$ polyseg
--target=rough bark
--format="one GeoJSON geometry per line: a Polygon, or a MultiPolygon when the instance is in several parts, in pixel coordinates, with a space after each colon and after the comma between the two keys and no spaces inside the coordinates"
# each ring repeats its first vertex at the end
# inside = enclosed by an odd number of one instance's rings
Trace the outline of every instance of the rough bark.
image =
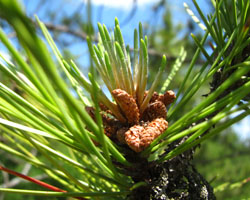
{"type": "MultiPolygon", "coordinates": [[[[132,194],[126,197],[129,200],[195,200],[212,200],[216,199],[216,198],[213,192],[213,189],[210,185],[204,178],[196,169],[192,163],[193,155],[195,148],[185,152],[174,158],[164,162],[160,164],[150,163],[143,159],[134,157],[129,159],[134,162],[136,167],[132,170],[130,169],[128,174],[132,177],[135,182],[146,181],[149,185],[134,190],[132,194]]],[[[168,151],[169,151],[184,142],[185,139],[181,139],[183,140],[174,143],[169,146],[168,151]]]]}

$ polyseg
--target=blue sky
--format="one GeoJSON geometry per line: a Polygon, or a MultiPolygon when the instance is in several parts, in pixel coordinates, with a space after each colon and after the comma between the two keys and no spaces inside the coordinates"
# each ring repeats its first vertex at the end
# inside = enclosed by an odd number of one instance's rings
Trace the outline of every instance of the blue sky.
{"type": "MultiPolygon", "coordinates": [[[[104,23],[108,27],[112,28],[114,25],[114,18],[118,17],[121,25],[121,29],[123,33],[125,42],[126,43],[131,45],[133,41],[133,34],[132,30],[137,27],[139,22],[146,23],[150,26],[162,26],[162,17],[164,10],[159,10],[159,12],[155,13],[152,8],[159,0],[137,0],[137,9],[133,18],[129,22],[124,25],[122,25],[130,13],[133,6],[133,0],[91,0],[93,6],[92,15],[93,24],[96,26],[97,22],[104,23]]],[[[167,0],[171,10],[173,18],[175,24],[179,23],[186,24],[190,17],[185,11],[183,4],[185,2],[189,5],[192,10],[195,11],[192,0],[171,0],[173,1],[167,0]]],[[[76,8],[79,4],[83,2],[87,3],[87,0],[62,0],[58,1],[53,1],[45,6],[50,9],[58,11],[57,16],[65,15],[69,15],[74,12],[76,8]]],[[[247,137],[250,138],[250,127],[249,125],[250,121],[250,117],[246,118],[236,125],[234,127],[237,132],[242,140],[245,140],[247,137]]],[[[80,62],[88,66],[88,63],[86,62],[87,48],[83,42],[79,42],[69,50],[79,55],[80,62]]],[[[30,16],[34,16],[33,12],[36,7],[36,1],[27,0],[23,0],[24,4],[27,5],[26,9],[30,16]]],[[[202,9],[204,13],[209,13],[210,9],[211,9],[208,5],[206,0],[199,0],[198,3],[202,9]]],[[[47,14],[38,10],[36,14],[37,14],[42,21],[48,22],[47,14]]],[[[83,17],[86,16],[86,7],[81,10],[83,17]]],[[[97,29],[97,26],[94,27],[97,29]]]]}
{"type": "MultiPolygon", "coordinates": [[[[92,0],[92,22],[97,31],[97,22],[104,23],[108,28],[113,28],[114,24],[114,18],[118,17],[121,25],[121,29],[123,33],[126,44],[132,44],[133,40],[133,35],[130,31],[138,27],[138,23],[141,22],[150,26],[160,27],[162,24],[162,16],[164,12],[164,9],[160,9],[156,14],[152,8],[160,0],[137,0],[137,8],[135,13],[132,19],[127,23],[124,26],[123,23],[129,15],[133,6],[133,0],[92,0]]],[[[56,18],[58,18],[61,16],[66,15],[70,16],[82,2],[87,2],[87,0],[68,0],[52,1],[48,5],[48,3],[43,6],[43,9],[36,9],[38,1],[23,0],[26,6],[26,9],[30,16],[34,16],[34,10],[36,10],[36,13],[41,20],[45,22],[49,22],[48,14],[44,12],[48,9],[57,11],[56,18]]],[[[193,5],[191,0],[184,1],[180,0],[174,1],[167,0],[168,4],[170,7],[174,17],[173,18],[175,24],[179,23],[186,24],[190,19],[188,15],[185,11],[183,4],[185,1],[193,9],[193,5]]],[[[206,0],[199,1],[201,7],[207,12],[209,11],[209,7],[206,3],[206,0]]],[[[81,52],[81,43],[78,43],[78,46],[74,46],[73,51],[80,53],[85,54],[84,48],[81,52]]],[[[86,17],[86,6],[79,11],[82,13],[83,18],[86,17]]]]}

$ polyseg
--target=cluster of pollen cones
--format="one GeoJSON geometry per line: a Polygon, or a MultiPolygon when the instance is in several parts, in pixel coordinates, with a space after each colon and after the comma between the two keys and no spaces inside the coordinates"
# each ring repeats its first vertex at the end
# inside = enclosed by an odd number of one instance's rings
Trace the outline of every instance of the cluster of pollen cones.
{"type": "MultiPolygon", "coordinates": [[[[168,122],[166,121],[167,111],[167,106],[173,102],[176,97],[173,91],[171,90],[166,91],[165,94],[159,94],[156,92],[154,92],[146,109],[141,113],[136,99],[134,98],[125,91],[120,89],[116,89],[111,92],[122,113],[127,120],[127,122],[123,123],[117,120],[112,113],[107,107],[102,104],[100,104],[102,118],[104,127],[104,131],[107,136],[117,141],[121,144],[127,144],[130,148],[136,152],[140,152],[150,145],[152,141],[164,132],[168,127],[168,122]]],[[[94,107],[85,107],[90,116],[95,120],[94,107]]],[[[147,92],[144,93],[144,99],[147,95],[147,92]]]]}

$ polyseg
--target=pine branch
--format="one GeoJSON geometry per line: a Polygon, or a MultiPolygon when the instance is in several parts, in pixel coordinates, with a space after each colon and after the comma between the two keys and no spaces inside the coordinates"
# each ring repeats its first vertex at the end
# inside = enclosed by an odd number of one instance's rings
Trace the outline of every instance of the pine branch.
{"type": "MultiPolygon", "coordinates": [[[[48,29],[51,31],[58,31],[60,32],[69,34],[78,38],[85,41],[85,39],[86,41],[88,34],[82,31],[76,31],[64,25],[58,25],[47,22],[43,22],[47,29],[48,29]]],[[[163,55],[165,55],[169,62],[170,61],[175,61],[177,57],[168,55],[169,54],[159,52],[156,50],[152,48],[148,48],[148,55],[157,57],[162,58],[163,55]]],[[[93,36],[95,37],[92,37],[92,42],[98,43],[99,41],[97,36],[93,36]]],[[[186,63],[190,63],[190,59],[187,59],[183,62],[186,63]]],[[[35,26],[39,27],[38,23],[34,21],[32,22],[36,25],[35,26]]],[[[11,37],[16,36],[14,35],[16,34],[13,33],[9,34],[11,37]]],[[[200,60],[197,64],[203,64],[204,62],[200,60]]],[[[130,51],[134,51],[134,49],[130,47],[130,51]]]]}
{"type": "MultiPolygon", "coordinates": [[[[84,41],[86,41],[88,34],[82,31],[76,31],[64,25],[58,25],[51,23],[47,22],[43,22],[47,29],[51,31],[58,31],[64,33],[69,34],[80,39],[84,41]]],[[[148,48],[148,55],[154,57],[162,58],[163,55],[165,55],[168,61],[174,61],[178,58],[175,56],[171,56],[165,53],[158,52],[158,51],[152,48],[148,48]]],[[[8,38],[11,38],[16,37],[16,33],[14,32],[12,32],[8,34],[8,38]]],[[[92,42],[97,43],[99,42],[97,35],[92,37],[92,42]]],[[[196,62],[196,63],[201,65],[204,64],[204,60],[203,62],[201,59],[196,62]]],[[[191,60],[192,59],[186,59],[182,62],[189,64],[191,60]]],[[[36,21],[33,21],[33,22],[36,27],[40,27],[39,26],[36,21]]],[[[131,52],[134,51],[134,48],[130,47],[129,49],[131,52]]]]}

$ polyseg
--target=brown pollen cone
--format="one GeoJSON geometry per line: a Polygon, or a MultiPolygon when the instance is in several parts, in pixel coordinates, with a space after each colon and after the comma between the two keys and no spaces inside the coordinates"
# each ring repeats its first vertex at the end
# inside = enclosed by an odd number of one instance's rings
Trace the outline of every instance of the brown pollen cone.
{"type": "Polygon", "coordinates": [[[93,107],[87,106],[86,105],[85,109],[92,119],[95,121],[95,109],[93,107]]]}
{"type": "MultiPolygon", "coordinates": [[[[159,95],[157,92],[153,92],[152,96],[150,100],[150,103],[155,102],[157,99],[158,101],[159,95]]],[[[144,98],[148,95],[148,91],[145,91],[144,96],[144,98]]]]}
{"type": "Polygon", "coordinates": [[[151,121],[157,118],[163,118],[165,119],[167,115],[167,111],[166,107],[163,102],[157,100],[152,103],[150,103],[144,112],[142,118],[142,120],[147,121],[151,121]]]}
{"type": "Polygon", "coordinates": [[[167,106],[172,103],[175,99],[176,98],[175,93],[171,90],[169,90],[165,92],[164,95],[160,95],[158,99],[158,100],[163,102],[165,105],[166,106],[167,106]]]}
{"type": "Polygon", "coordinates": [[[111,115],[112,115],[114,114],[110,111],[112,110],[108,110],[110,109],[105,105],[103,103],[99,103],[100,109],[105,112],[111,115]]]}
{"type": "Polygon", "coordinates": [[[140,146],[143,150],[151,144],[154,139],[155,139],[163,133],[168,127],[168,122],[163,118],[157,118],[148,124],[148,125],[145,129],[144,133],[141,137],[140,144],[140,146]]]}
{"type": "Polygon", "coordinates": [[[109,137],[115,137],[116,135],[117,130],[121,128],[122,126],[122,124],[115,118],[111,117],[107,114],[103,113],[101,113],[102,117],[102,119],[104,127],[104,133],[109,137]]]}
{"type": "Polygon", "coordinates": [[[144,127],[139,125],[135,125],[128,130],[125,134],[125,138],[126,142],[130,148],[136,152],[140,152],[142,151],[151,144],[153,140],[163,133],[168,127],[168,123],[165,119],[161,118],[157,118],[151,122],[144,128],[144,127]]]}
{"type": "MultiPolygon", "coordinates": [[[[107,113],[103,112],[101,112],[101,115],[104,128],[104,132],[108,137],[112,137],[116,132],[121,125],[117,119],[110,117],[109,117],[107,113]]],[[[95,108],[93,107],[86,106],[85,109],[94,121],[96,121],[95,114],[95,108]]],[[[109,111],[108,109],[107,111],[109,111]]]]}
{"type": "Polygon", "coordinates": [[[143,133],[144,131],[144,127],[143,127],[139,125],[135,125],[129,129],[125,134],[125,140],[129,147],[136,152],[141,152],[143,150],[140,145],[140,137],[143,133]]]}
{"type": "Polygon", "coordinates": [[[129,124],[137,124],[139,123],[139,119],[140,115],[139,116],[139,111],[138,107],[134,98],[125,91],[120,89],[116,89],[112,91],[112,94],[115,99],[117,103],[118,104],[125,115],[127,119],[129,124]]]}
{"type": "Polygon", "coordinates": [[[99,105],[101,110],[104,111],[109,111],[108,107],[102,103],[100,101],[99,105]]]}

